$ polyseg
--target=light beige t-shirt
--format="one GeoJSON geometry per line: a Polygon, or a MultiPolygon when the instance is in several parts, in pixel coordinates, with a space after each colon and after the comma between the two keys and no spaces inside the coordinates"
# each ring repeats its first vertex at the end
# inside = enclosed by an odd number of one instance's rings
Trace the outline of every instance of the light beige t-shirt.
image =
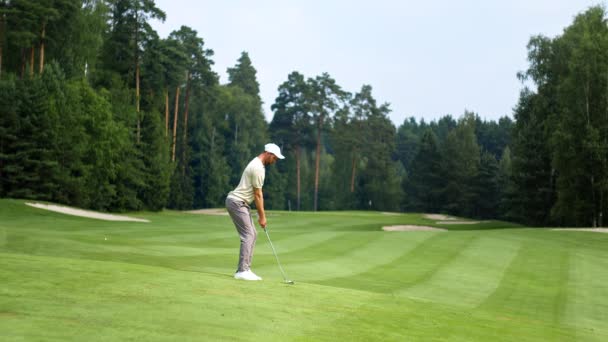
{"type": "Polygon", "coordinates": [[[227,195],[233,199],[242,200],[248,203],[252,203],[254,200],[254,188],[262,188],[264,183],[265,175],[265,168],[261,160],[256,156],[246,167],[242,175],[240,182],[236,188],[227,195]]]}

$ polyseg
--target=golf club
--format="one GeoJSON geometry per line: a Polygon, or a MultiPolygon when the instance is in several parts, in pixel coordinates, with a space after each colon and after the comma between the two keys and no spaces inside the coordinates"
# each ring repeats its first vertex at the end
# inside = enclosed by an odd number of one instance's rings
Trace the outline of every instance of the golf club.
{"type": "Polygon", "coordinates": [[[269,242],[274,255],[277,261],[277,263],[284,279],[284,282],[291,285],[295,284],[294,281],[288,279],[280,263],[278,256],[274,247],[271,240],[270,239],[267,229],[263,227],[264,232],[265,232],[269,242]]]}
{"type": "MultiPolygon", "coordinates": [[[[285,283],[288,284],[293,285],[296,283],[293,281],[288,279],[280,263],[278,256],[270,238],[267,229],[264,227],[262,227],[266,235],[269,242],[274,255],[277,261],[277,263],[282,274],[285,283]]],[[[255,227],[255,225],[253,221],[253,218],[250,214],[250,219],[253,227],[255,227]]]]}

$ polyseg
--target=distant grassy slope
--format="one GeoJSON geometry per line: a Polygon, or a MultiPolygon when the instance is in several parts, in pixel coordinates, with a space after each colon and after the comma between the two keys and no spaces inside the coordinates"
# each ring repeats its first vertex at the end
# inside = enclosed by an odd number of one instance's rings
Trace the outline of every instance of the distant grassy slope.
{"type": "Polygon", "coordinates": [[[260,229],[253,268],[265,281],[250,283],[232,279],[238,252],[238,238],[228,217],[186,214],[177,212],[136,213],[137,217],[148,218],[151,223],[111,222],[69,216],[28,207],[18,200],[0,200],[0,330],[7,341],[32,340],[116,341],[121,340],[328,340],[394,341],[413,340],[487,341],[608,340],[605,322],[608,317],[608,234],[525,228],[503,222],[486,222],[475,225],[440,225],[417,214],[393,215],[371,212],[269,213],[269,231],[287,274],[297,282],[293,287],[283,283],[264,233],[260,229]],[[445,227],[453,232],[382,232],[382,225],[415,224],[445,227]]]}

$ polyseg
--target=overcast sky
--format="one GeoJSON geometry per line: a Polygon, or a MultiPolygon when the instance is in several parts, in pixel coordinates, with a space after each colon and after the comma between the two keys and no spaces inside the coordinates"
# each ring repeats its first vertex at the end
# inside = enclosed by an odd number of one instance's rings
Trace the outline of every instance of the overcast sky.
{"type": "Polygon", "coordinates": [[[564,28],[571,24],[575,15],[603,1],[573,0],[429,0],[405,1],[374,0],[370,1],[348,0],[215,0],[155,0],[156,5],[168,15],[165,23],[153,22],[153,26],[163,39],[182,25],[193,27],[204,40],[206,48],[214,50],[214,69],[219,75],[222,84],[227,82],[226,69],[235,65],[242,51],[247,51],[256,70],[266,117],[269,122],[273,114],[270,109],[277,95],[277,89],[291,71],[297,71],[310,78],[327,71],[346,91],[357,93],[365,83],[372,86],[374,96],[379,103],[389,102],[392,110],[390,117],[397,126],[411,116],[428,122],[449,114],[458,119],[466,110],[475,112],[485,119],[494,120],[506,115],[511,116],[522,86],[515,74],[528,68],[526,44],[532,35],[541,34],[550,37],[561,35],[564,28]]]}

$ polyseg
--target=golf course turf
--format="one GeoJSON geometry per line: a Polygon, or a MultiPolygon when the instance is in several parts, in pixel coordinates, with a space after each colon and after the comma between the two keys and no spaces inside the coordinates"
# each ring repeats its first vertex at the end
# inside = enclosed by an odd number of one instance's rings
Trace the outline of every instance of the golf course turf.
{"type": "Polygon", "coordinates": [[[321,341],[608,341],[608,234],[523,227],[500,221],[487,221],[476,224],[440,224],[419,214],[390,214],[375,212],[268,212],[269,232],[285,271],[297,284],[285,285],[267,240],[260,228],[252,269],[265,280],[256,283],[232,279],[238,257],[239,238],[228,216],[171,212],[127,214],[150,222],[115,222],[68,215],[25,206],[26,201],[1,199],[0,210],[0,341],[212,341],[216,340],[321,341]],[[382,231],[383,225],[418,225],[444,228],[449,231],[382,231]]]}

